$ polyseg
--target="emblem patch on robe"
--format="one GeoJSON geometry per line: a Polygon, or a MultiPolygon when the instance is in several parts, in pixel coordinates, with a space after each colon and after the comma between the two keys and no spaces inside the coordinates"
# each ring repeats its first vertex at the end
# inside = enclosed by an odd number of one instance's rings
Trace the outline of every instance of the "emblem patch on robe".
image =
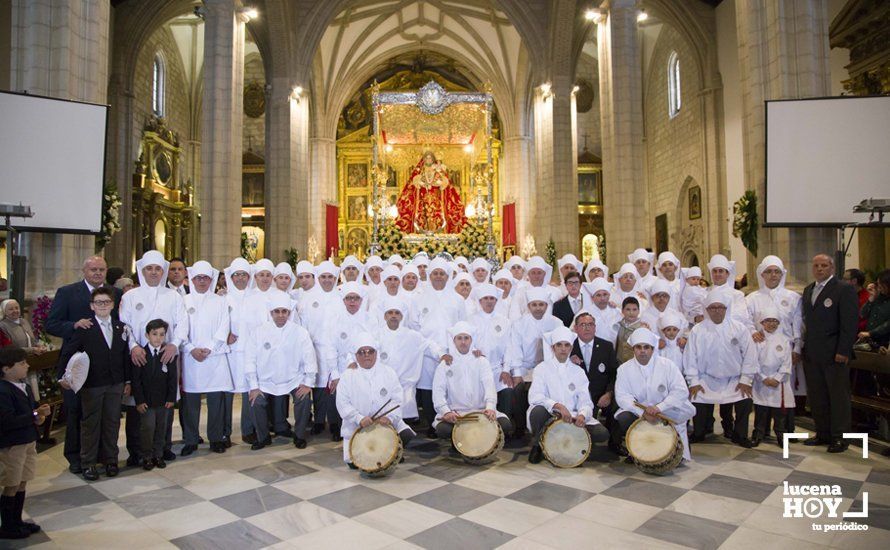
{"type": "Polygon", "coordinates": [[[782,352],[783,350],[783,346],[777,344],[776,349],[778,352],[782,352]]]}
{"type": "Polygon", "coordinates": [[[733,346],[738,345],[739,342],[737,338],[732,338],[731,343],[733,346]]]}
{"type": "Polygon", "coordinates": [[[781,305],[785,307],[787,307],[789,304],[788,300],[782,300],[781,305]]]}
{"type": "Polygon", "coordinates": [[[495,329],[496,332],[501,332],[502,329],[500,325],[495,325],[494,329],[495,329]]]}
{"type": "Polygon", "coordinates": [[[342,340],[347,338],[347,333],[343,332],[342,332],[340,336],[342,340]]]}
{"type": "Polygon", "coordinates": [[[658,392],[662,393],[666,391],[666,387],[663,385],[659,385],[657,388],[658,392]]]}
{"type": "Polygon", "coordinates": [[[142,310],[143,308],[144,307],[142,303],[137,303],[135,307],[136,310],[142,310]]]}
{"type": "Polygon", "coordinates": [[[447,370],[446,372],[446,376],[450,378],[453,377],[454,374],[452,370],[447,370]]]}
{"type": "Polygon", "coordinates": [[[831,299],[830,298],[826,298],[823,303],[824,307],[829,308],[831,307],[833,303],[831,299]]]}
{"type": "Polygon", "coordinates": [[[319,307],[319,303],[316,301],[317,302],[313,302],[312,306],[313,308],[317,308],[319,307]]]}
{"type": "Polygon", "coordinates": [[[576,387],[574,383],[570,383],[568,387],[570,391],[575,391],[576,387]]]}
{"type": "Polygon", "coordinates": [[[425,314],[429,313],[429,309],[425,307],[424,309],[423,307],[422,313],[425,314]]]}
{"type": "Polygon", "coordinates": [[[386,388],[381,388],[379,394],[380,392],[380,396],[382,397],[386,396],[388,392],[387,392],[386,388]]]}
{"type": "Polygon", "coordinates": [[[190,315],[195,313],[195,309],[196,308],[192,307],[188,309],[188,312],[190,315]]]}
{"type": "Polygon", "coordinates": [[[385,352],[384,351],[381,355],[381,358],[384,360],[388,359],[388,354],[385,352]]]}
{"type": "Polygon", "coordinates": [[[601,373],[605,373],[606,369],[605,365],[602,363],[601,362],[598,366],[598,371],[601,373]]]}
{"type": "Polygon", "coordinates": [[[269,342],[265,342],[267,343],[264,343],[264,348],[268,350],[269,349],[271,348],[271,344],[269,342]]]}

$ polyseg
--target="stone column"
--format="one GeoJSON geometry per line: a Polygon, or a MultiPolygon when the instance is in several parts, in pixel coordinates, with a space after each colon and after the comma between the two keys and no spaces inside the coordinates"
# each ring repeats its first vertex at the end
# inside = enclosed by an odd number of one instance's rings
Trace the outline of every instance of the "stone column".
{"type": "Polygon", "coordinates": [[[265,232],[266,256],[274,260],[283,260],[286,248],[296,247],[304,259],[309,232],[309,178],[308,99],[304,93],[299,99],[292,96],[293,81],[287,75],[279,76],[274,75],[267,80],[272,84],[267,103],[266,134],[266,180],[265,211],[266,219],[265,232]]]}
{"type": "MultiPolygon", "coordinates": [[[[830,94],[829,42],[826,0],[797,0],[793,2],[774,2],[770,0],[736,0],[736,13],[743,109],[744,157],[747,189],[755,190],[759,199],[760,219],[764,220],[765,176],[765,100],[825,96],[830,94]]],[[[836,247],[836,232],[830,229],[760,229],[758,257],[774,253],[782,258],[790,272],[789,283],[798,285],[810,278],[809,262],[812,256],[820,252],[832,254],[836,247]]],[[[749,261],[748,280],[754,280],[754,269],[759,261],[749,261]]]]}
{"type": "Polygon", "coordinates": [[[203,73],[204,77],[202,108],[203,117],[201,157],[201,180],[198,186],[199,208],[202,215],[200,252],[196,256],[220,267],[228,265],[232,259],[240,255],[241,167],[242,149],[244,36],[246,19],[239,11],[239,0],[206,0],[203,73]]]}
{"type": "Polygon", "coordinates": [[[606,263],[616,270],[625,260],[626,255],[635,248],[648,243],[649,216],[646,207],[643,162],[645,150],[643,142],[642,83],[641,55],[636,21],[637,7],[635,0],[612,0],[605,18],[598,26],[600,108],[602,137],[604,224],[607,253],[606,263]]]}
{"type": "MultiPolygon", "coordinates": [[[[323,137],[318,136],[310,138],[310,164],[309,201],[308,207],[309,229],[307,238],[313,235],[316,239],[322,258],[328,258],[331,251],[326,249],[326,212],[325,203],[337,203],[337,176],[336,143],[335,138],[327,136],[323,137]]],[[[302,259],[307,257],[306,245],[299,249],[302,259]]],[[[345,208],[346,204],[339,207],[345,208]]]]}
{"type": "MultiPolygon", "coordinates": [[[[504,150],[501,164],[502,172],[500,192],[501,203],[508,202],[514,202],[516,211],[516,254],[520,253],[524,238],[527,234],[532,233],[533,223],[538,202],[537,191],[533,184],[534,178],[533,153],[534,141],[529,135],[517,135],[504,139],[504,150]]],[[[543,250],[546,243],[538,243],[536,238],[536,246],[543,250]]]]}
{"type": "MultiPolygon", "coordinates": [[[[10,88],[16,91],[26,91],[32,94],[97,103],[105,103],[108,83],[108,68],[110,5],[108,0],[55,1],[51,0],[13,0],[11,4],[11,39],[10,88]]],[[[94,240],[92,236],[28,233],[23,235],[23,250],[28,259],[28,270],[26,284],[26,296],[31,297],[53,292],[56,288],[77,278],[83,260],[93,252],[94,240]]]]}
{"type": "Polygon", "coordinates": [[[132,211],[132,177],[138,144],[133,131],[133,92],[127,88],[125,75],[116,72],[110,78],[108,90],[109,113],[108,132],[106,139],[106,178],[116,183],[121,199],[121,230],[113,236],[105,248],[105,254],[109,265],[121,266],[128,274],[133,267],[132,232],[139,230],[134,225],[133,217],[127,214],[132,211]]]}

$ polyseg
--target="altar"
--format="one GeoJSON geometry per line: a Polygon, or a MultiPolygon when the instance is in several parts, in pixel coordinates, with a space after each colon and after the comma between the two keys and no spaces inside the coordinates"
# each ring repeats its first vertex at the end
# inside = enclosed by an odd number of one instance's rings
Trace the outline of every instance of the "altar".
{"type": "Polygon", "coordinates": [[[343,126],[353,125],[354,131],[341,133],[337,142],[338,172],[338,236],[340,257],[350,254],[363,258],[375,253],[385,257],[395,254],[411,256],[421,250],[433,255],[441,252],[472,257],[495,257],[499,248],[501,223],[498,207],[498,163],[500,144],[496,137],[497,125],[490,93],[472,91],[452,84],[437,74],[402,74],[372,85],[345,109],[343,126]],[[420,76],[428,80],[416,89],[404,92],[406,81],[417,83],[420,76]],[[367,114],[361,125],[354,124],[367,114]]]}

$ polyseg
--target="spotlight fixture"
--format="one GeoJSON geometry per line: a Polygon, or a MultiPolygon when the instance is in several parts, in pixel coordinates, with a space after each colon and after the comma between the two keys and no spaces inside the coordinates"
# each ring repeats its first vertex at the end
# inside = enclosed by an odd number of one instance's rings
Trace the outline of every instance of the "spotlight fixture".
{"type": "Polygon", "coordinates": [[[648,19],[648,15],[645,10],[642,10],[638,13],[637,18],[637,22],[643,22],[647,20],[648,19]]]}

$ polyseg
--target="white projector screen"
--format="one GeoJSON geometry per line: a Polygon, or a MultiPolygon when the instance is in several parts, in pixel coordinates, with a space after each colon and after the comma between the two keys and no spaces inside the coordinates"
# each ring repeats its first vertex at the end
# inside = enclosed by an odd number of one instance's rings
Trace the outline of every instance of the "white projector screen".
{"type": "Polygon", "coordinates": [[[877,97],[848,97],[771,101],[766,102],[766,174],[765,225],[780,226],[836,226],[867,221],[867,214],[852,214],[852,208],[866,198],[890,199],[890,96],[877,97]]]}
{"type": "Polygon", "coordinates": [[[11,218],[12,225],[20,230],[75,233],[98,233],[101,228],[107,106],[3,92],[0,98],[0,202],[30,206],[35,216],[27,219],[11,218]]]}

